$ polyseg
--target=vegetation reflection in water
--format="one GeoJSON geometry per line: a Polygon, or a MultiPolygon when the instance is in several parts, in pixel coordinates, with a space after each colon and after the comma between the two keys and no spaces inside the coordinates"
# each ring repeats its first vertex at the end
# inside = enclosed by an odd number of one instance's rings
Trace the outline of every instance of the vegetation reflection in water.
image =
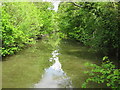
{"type": "MultiPolygon", "coordinates": [[[[86,67],[86,63],[92,64],[90,63],[92,63],[100,65],[101,61],[99,61],[100,59],[100,55],[93,50],[83,46],[78,42],[76,42],[72,40],[65,40],[61,42],[60,47],[60,53],[61,53],[60,57],[60,61],[62,65],[63,70],[65,71],[67,75],[71,78],[72,82],[72,86],[75,88],[81,88],[81,87],[83,83],[86,79],[87,77],[88,79],[88,75],[84,73],[84,71],[88,71],[92,69],[91,67],[87,66],[86,67]]],[[[91,82],[88,84],[88,88],[101,88],[105,86],[100,84],[99,85],[96,83],[91,82]]]]}
{"type": "MultiPolygon", "coordinates": [[[[93,63],[100,63],[96,60],[99,60],[94,51],[89,51],[89,49],[81,45],[80,44],[80,43],[67,40],[60,40],[59,37],[54,35],[52,38],[46,38],[42,40],[40,40],[34,45],[33,46],[21,51],[22,52],[18,53],[17,54],[10,57],[6,57],[3,62],[3,88],[8,88],[13,87],[17,88],[26,87],[36,87],[34,88],[43,87],[50,87],[74,87],[78,88],[82,86],[81,85],[85,80],[88,76],[83,73],[85,70],[89,70],[90,68],[84,65],[86,62],[93,63]],[[52,56],[50,55],[51,53],[52,51],[52,56]],[[48,84],[49,84],[49,86],[45,86],[48,84]],[[59,48],[59,54],[58,51],[57,51],[59,48]],[[56,67],[57,64],[57,69],[56,67]],[[60,59],[60,63],[59,61],[60,59]],[[49,77],[49,81],[48,79],[49,77]]],[[[91,87],[92,87],[92,84],[88,85],[91,87]]],[[[95,86],[93,86],[94,87],[98,87],[97,85],[95,86]]]]}
{"type": "Polygon", "coordinates": [[[38,82],[38,81],[41,77],[43,73],[45,68],[49,67],[50,65],[49,61],[48,61],[51,56],[50,54],[52,50],[47,48],[44,44],[42,40],[39,40],[37,43],[32,46],[21,51],[15,55],[4,58],[2,64],[3,68],[2,77],[3,75],[2,79],[3,83],[2,87],[5,88],[26,88],[31,87],[31,85],[37,82],[38,82]]]}

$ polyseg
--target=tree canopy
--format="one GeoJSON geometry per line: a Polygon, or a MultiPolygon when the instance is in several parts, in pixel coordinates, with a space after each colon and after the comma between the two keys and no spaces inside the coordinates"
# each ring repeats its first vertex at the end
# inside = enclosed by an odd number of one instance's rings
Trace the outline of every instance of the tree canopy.
{"type": "Polygon", "coordinates": [[[89,46],[96,49],[97,51],[101,51],[102,52],[106,55],[112,55],[117,57],[118,58],[120,47],[120,37],[119,39],[120,32],[118,23],[120,22],[119,13],[119,3],[117,2],[61,2],[59,6],[59,8],[57,12],[56,12],[50,8],[54,8],[53,7],[52,3],[48,2],[5,2],[7,3],[3,3],[2,10],[2,40],[3,46],[2,50],[2,55],[11,54],[19,50],[27,44],[33,43],[34,39],[38,37],[46,34],[50,34],[56,31],[59,32],[60,36],[63,38],[67,38],[74,39],[83,43],[84,45],[89,46]]]}
{"type": "Polygon", "coordinates": [[[120,37],[119,39],[120,32],[118,22],[119,24],[119,8],[118,10],[119,3],[117,2],[80,2],[73,3],[69,2],[62,2],[59,7],[58,13],[59,17],[59,19],[58,19],[60,31],[64,33],[68,37],[79,41],[83,43],[83,44],[91,47],[94,48],[99,51],[99,50],[103,52],[103,53],[107,55],[113,53],[118,57],[118,53],[120,46],[120,37]]]}

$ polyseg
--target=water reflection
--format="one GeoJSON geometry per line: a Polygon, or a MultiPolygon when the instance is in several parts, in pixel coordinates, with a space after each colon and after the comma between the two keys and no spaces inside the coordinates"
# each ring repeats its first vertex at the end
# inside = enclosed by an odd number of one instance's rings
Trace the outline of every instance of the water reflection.
{"type": "Polygon", "coordinates": [[[37,88],[71,88],[72,87],[72,83],[69,77],[67,77],[66,73],[62,70],[61,65],[60,61],[59,63],[59,57],[57,56],[61,54],[57,52],[60,50],[54,50],[52,53],[52,58],[49,59],[50,62],[53,62],[54,60],[54,64],[48,68],[44,70],[46,71],[45,72],[43,76],[42,75],[42,80],[40,80],[37,84],[36,83],[34,87],[37,88]]]}

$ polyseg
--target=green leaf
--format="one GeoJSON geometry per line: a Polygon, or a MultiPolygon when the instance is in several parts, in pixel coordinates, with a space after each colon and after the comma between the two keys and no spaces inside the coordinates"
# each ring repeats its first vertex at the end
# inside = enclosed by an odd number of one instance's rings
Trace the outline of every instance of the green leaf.
{"type": "Polygon", "coordinates": [[[109,58],[106,56],[104,58],[103,56],[103,61],[109,58]]]}
{"type": "Polygon", "coordinates": [[[119,75],[119,70],[117,68],[114,72],[114,75],[119,75]]]}
{"type": "Polygon", "coordinates": [[[108,88],[110,85],[108,82],[107,84],[108,88]]]}

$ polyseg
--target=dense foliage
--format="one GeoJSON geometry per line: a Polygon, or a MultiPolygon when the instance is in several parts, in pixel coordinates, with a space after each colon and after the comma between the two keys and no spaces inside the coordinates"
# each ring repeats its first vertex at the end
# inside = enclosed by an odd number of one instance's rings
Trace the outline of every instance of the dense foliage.
{"type": "Polygon", "coordinates": [[[86,64],[92,67],[94,68],[90,71],[88,71],[84,72],[86,73],[91,77],[87,79],[82,86],[84,89],[86,87],[88,82],[92,81],[98,83],[105,83],[107,87],[114,88],[120,88],[119,85],[120,83],[119,79],[120,81],[120,76],[119,78],[120,74],[120,69],[117,69],[113,63],[109,61],[108,57],[105,56],[103,59],[103,61],[101,65],[102,66],[99,66],[95,64],[86,64]]]}
{"type": "Polygon", "coordinates": [[[75,4],[71,2],[61,2],[57,15],[53,10],[50,9],[53,8],[52,4],[47,2],[39,2],[41,3],[36,2],[32,3],[33,2],[11,2],[9,3],[3,3],[2,10],[2,30],[3,28],[2,40],[3,46],[2,50],[2,55],[15,53],[13,51],[17,51],[26,44],[29,44],[33,42],[33,40],[39,36],[46,34],[51,33],[55,30],[59,31],[60,36],[64,38],[65,38],[65,36],[79,41],[86,45],[101,51],[106,55],[111,55],[111,53],[118,58],[119,57],[120,43],[120,39],[119,37],[120,33],[118,23],[120,22],[118,6],[119,6],[119,3],[109,2],[99,2],[95,3],[91,2],[76,2],[75,4]],[[82,6],[77,6],[77,5],[81,5],[82,6]]]}
{"type": "MultiPolygon", "coordinates": [[[[93,48],[103,53],[103,55],[111,56],[112,55],[118,60],[120,59],[119,54],[120,56],[120,40],[119,36],[120,36],[119,24],[120,20],[119,15],[119,6],[120,6],[118,2],[62,2],[59,7],[58,14],[58,20],[59,30],[63,33],[65,37],[76,40],[81,42],[85,45],[93,48]]],[[[94,64],[89,65],[93,67],[93,68],[91,71],[85,72],[90,76],[83,85],[83,88],[85,88],[90,81],[92,81],[98,83],[105,83],[107,87],[114,88],[118,88],[119,83],[120,85],[119,78],[120,73],[119,72],[120,70],[116,68],[114,64],[108,60],[109,61],[105,61],[106,59],[106,57],[104,57],[103,62],[101,65],[101,66],[94,64]]]]}
{"type": "Polygon", "coordinates": [[[3,44],[2,51],[2,55],[5,56],[7,54],[12,54],[17,51],[21,49],[24,45],[33,43],[34,39],[37,38],[38,35],[39,37],[44,34],[50,33],[52,29],[53,29],[51,24],[52,22],[52,10],[47,9],[48,7],[52,7],[51,3],[45,2],[40,3],[22,2],[11,2],[9,3],[3,3],[2,12],[2,46],[3,44]]]}
{"type": "MultiPolygon", "coordinates": [[[[112,54],[119,59],[120,51],[120,40],[119,36],[120,36],[119,24],[120,20],[119,11],[119,6],[120,6],[118,2],[61,2],[57,14],[56,12],[52,10],[53,6],[50,2],[8,2],[2,4],[2,9],[0,8],[2,12],[2,19],[0,18],[2,26],[2,54],[3,56],[13,54],[18,51],[22,48],[29,44],[33,44],[37,38],[52,33],[51,40],[50,38],[48,42],[46,39],[46,43],[50,43],[49,48],[50,44],[53,47],[58,47],[59,44],[61,39],[61,38],[58,37],[74,39],[83,43],[84,45],[89,46],[96,49],[97,51],[101,51],[105,55],[112,55],[112,54]],[[51,41],[53,41],[54,39],[55,43],[51,41]]],[[[116,88],[119,83],[120,85],[119,78],[119,72],[120,70],[115,68],[115,64],[114,66],[106,57],[104,57],[103,62],[101,66],[94,64],[89,65],[95,68],[91,69],[93,70],[87,72],[91,77],[87,79],[85,83],[84,82],[83,87],[86,87],[86,85],[89,81],[93,81],[99,83],[106,83],[107,86],[112,88],[116,88]]]]}
{"type": "Polygon", "coordinates": [[[120,47],[120,40],[119,35],[120,37],[120,31],[118,27],[118,24],[120,20],[119,15],[119,9],[118,4],[120,3],[108,2],[99,2],[95,3],[91,2],[76,2],[75,4],[71,2],[62,2],[59,7],[58,13],[59,17],[58,21],[59,23],[60,31],[61,31],[68,37],[77,40],[81,42],[85,45],[87,45],[96,49],[97,50],[101,51],[106,55],[113,54],[118,58],[119,51],[120,47]],[[80,6],[77,6],[78,5],[80,6]]]}

